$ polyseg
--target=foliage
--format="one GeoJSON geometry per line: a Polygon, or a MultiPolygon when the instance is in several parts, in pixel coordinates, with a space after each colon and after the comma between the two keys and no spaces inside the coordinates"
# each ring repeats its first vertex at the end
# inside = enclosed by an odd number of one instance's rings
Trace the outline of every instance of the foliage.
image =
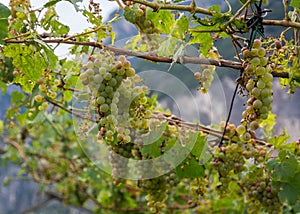
{"type": "Polygon", "coordinates": [[[278,38],[254,39],[244,48],[242,42],[247,41],[247,33],[253,28],[248,26],[250,17],[244,14],[254,12],[254,2],[242,0],[240,9],[234,14],[227,0],[229,11],[223,12],[218,4],[207,9],[198,7],[193,2],[189,5],[181,5],[179,1],[165,3],[158,1],[117,1],[123,13],[120,18],[103,23],[98,3],[90,1],[88,8],[80,7],[81,1],[69,1],[79,13],[86,17],[92,27],[79,34],[69,35],[70,28],[59,21],[55,6],[60,0],[49,1],[41,8],[32,11],[29,1],[12,0],[9,8],[0,3],[0,84],[3,94],[10,83],[20,87],[11,93],[11,106],[6,110],[5,120],[0,122],[1,139],[6,145],[0,159],[20,164],[20,175],[26,171],[32,179],[40,183],[44,193],[54,192],[63,203],[83,207],[92,206],[94,213],[117,213],[121,212],[148,213],[202,213],[295,213],[300,211],[300,140],[288,143],[289,137],[285,132],[278,136],[274,136],[273,129],[276,123],[276,115],[272,113],[273,82],[278,81],[292,94],[300,83],[299,54],[299,1],[292,0],[288,8],[292,11],[285,11],[285,20],[269,21],[268,25],[279,25],[286,28],[278,38]],[[154,62],[189,63],[201,64],[194,76],[199,83],[200,92],[206,93],[210,88],[216,66],[227,67],[242,71],[237,84],[242,95],[247,98],[245,110],[241,116],[241,123],[237,125],[226,122],[210,127],[203,126],[200,122],[188,122],[159,107],[157,97],[151,93],[145,84],[146,80],[138,73],[125,55],[130,55],[154,62]],[[113,46],[116,35],[110,24],[124,18],[136,27],[138,34],[129,41],[123,49],[107,45],[102,41],[109,41],[113,46]],[[222,59],[215,45],[218,39],[231,39],[238,61],[222,59]],[[54,53],[55,45],[71,44],[70,58],[60,58],[54,53]],[[187,56],[185,50],[190,44],[199,47],[199,57],[187,56]],[[294,30],[295,38],[291,39],[285,35],[290,30],[294,30]],[[214,136],[213,141],[208,136],[214,136]]]}

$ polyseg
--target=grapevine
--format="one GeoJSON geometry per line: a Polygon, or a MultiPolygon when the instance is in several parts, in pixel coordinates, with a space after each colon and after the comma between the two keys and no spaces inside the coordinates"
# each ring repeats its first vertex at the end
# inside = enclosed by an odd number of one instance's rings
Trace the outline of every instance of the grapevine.
{"type": "MultiPolygon", "coordinates": [[[[20,165],[19,172],[4,178],[3,185],[9,185],[10,180],[21,182],[25,178],[41,184],[40,192],[46,200],[41,202],[41,207],[53,199],[89,213],[275,213],[300,213],[300,193],[300,143],[296,133],[290,138],[285,129],[279,134],[282,122],[279,118],[290,113],[294,120],[293,127],[297,132],[297,110],[289,112],[289,105],[277,109],[279,84],[295,99],[300,85],[299,36],[300,22],[298,1],[269,1],[269,5],[264,5],[264,1],[225,1],[218,5],[206,6],[208,2],[159,1],[137,0],[115,2],[118,8],[113,16],[105,17],[107,11],[103,6],[111,2],[100,3],[90,0],[87,7],[80,1],[68,1],[68,5],[88,22],[88,28],[74,34],[68,23],[62,23],[58,10],[60,1],[47,1],[38,7],[27,1],[13,0],[6,6],[0,2],[0,88],[5,97],[0,97],[5,112],[0,120],[0,160],[2,164],[13,163],[20,165]],[[220,95],[225,98],[228,91],[235,87],[234,95],[229,106],[229,115],[225,122],[221,122],[228,103],[219,102],[220,95]],[[240,103],[242,114],[230,120],[230,114],[235,111],[236,95],[246,99],[240,103]],[[217,100],[213,105],[212,115],[208,114],[206,98],[217,100]],[[67,58],[58,54],[62,45],[69,46],[67,58]],[[179,82],[190,91],[191,97],[183,96],[179,82]],[[211,124],[205,120],[216,116],[221,121],[211,124]],[[176,76],[177,82],[160,75],[162,73],[176,76]],[[229,87],[224,91],[216,91],[212,85],[229,87]],[[160,86],[176,92],[176,96],[165,93],[160,86]],[[236,82],[225,80],[228,76],[237,78],[236,82]],[[202,96],[197,90],[210,96],[202,96]],[[170,106],[166,95],[174,105],[170,106]],[[280,18],[272,20],[278,13],[280,18]],[[199,114],[191,110],[201,110],[199,114]],[[130,33],[130,38],[123,38],[130,33]]],[[[3,212],[34,212],[40,205],[22,211],[21,204],[3,212]]],[[[8,196],[14,198],[14,192],[8,196]]]]}

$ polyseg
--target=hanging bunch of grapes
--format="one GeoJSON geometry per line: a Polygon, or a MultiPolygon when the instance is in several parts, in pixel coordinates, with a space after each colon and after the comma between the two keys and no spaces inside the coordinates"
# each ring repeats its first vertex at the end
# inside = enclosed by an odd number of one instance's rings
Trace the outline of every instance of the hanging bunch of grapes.
{"type": "Polygon", "coordinates": [[[273,75],[271,74],[272,68],[268,63],[268,59],[266,56],[266,49],[262,46],[262,42],[258,39],[254,40],[252,49],[244,48],[242,51],[245,61],[244,77],[246,77],[247,81],[245,87],[248,93],[248,97],[247,106],[246,110],[242,114],[243,118],[240,125],[237,127],[237,131],[242,141],[248,141],[249,134],[247,130],[251,130],[253,131],[257,129],[262,121],[268,118],[268,115],[272,108],[273,97],[272,86],[273,75]]]}

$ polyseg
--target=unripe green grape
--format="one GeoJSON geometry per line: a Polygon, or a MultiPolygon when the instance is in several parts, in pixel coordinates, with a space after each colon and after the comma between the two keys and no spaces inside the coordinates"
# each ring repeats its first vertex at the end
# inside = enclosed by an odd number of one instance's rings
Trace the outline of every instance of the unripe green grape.
{"type": "Polygon", "coordinates": [[[48,107],[48,103],[44,102],[42,104],[42,108],[45,109],[49,108],[48,107]]]}
{"type": "Polygon", "coordinates": [[[265,98],[262,100],[262,101],[264,105],[269,105],[273,102],[273,98],[270,96],[265,98]]]}
{"type": "Polygon", "coordinates": [[[102,63],[100,59],[96,59],[94,62],[94,66],[98,67],[102,67],[101,66],[102,63]]]}
{"type": "Polygon", "coordinates": [[[256,110],[257,109],[261,108],[263,104],[261,100],[258,99],[253,102],[253,106],[256,110]]]}
{"type": "Polygon", "coordinates": [[[94,81],[98,84],[102,83],[103,79],[103,78],[100,74],[96,74],[94,77],[94,81]]]}
{"type": "Polygon", "coordinates": [[[268,62],[268,58],[264,57],[261,57],[260,60],[260,65],[262,66],[266,66],[268,62]]]}
{"type": "Polygon", "coordinates": [[[111,73],[107,73],[104,75],[104,79],[108,81],[109,80],[112,78],[112,74],[111,73]]]}
{"type": "Polygon", "coordinates": [[[126,135],[123,139],[124,141],[128,143],[129,142],[131,142],[131,137],[128,135],[126,135]]]}
{"type": "Polygon", "coordinates": [[[113,93],[114,90],[113,87],[109,86],[106,86],[105,91],[105,92],[109,94],[112,93],[113,93]]]}
{"type": "Polygon", "coordinates": [[[136,76],[135,74],[132,78],[133,82],[137,83],[141,81],[141,80],[140,76],[136,74],[136,76]]]}
{"type": "Polygon", "coordinates": [[[253,42],[252,48],[256,48],[257,49],[261,48],[262,44],[262,43],[260,39],[255,39],[253,42]]]}
{"type": "Polygon", "coordinates": [[[271,95],[272,91],[268,88],[265,88],[261,90],[261,97],[264,98],[265,98],[271,95]]]}
{"type": "Polygon", "coordinates": [[[251,64],[255,67],[257,67],[260,63],[260,59],[258,57],[254,57],[251,61],[251,64]]]}
{"type": "Polygon", "coordinates": [[[100,105],[105,103],[105,98],[102,96],[100,96],[98,97],[96,102],[100,105]]]}
{"type": "Polygon", "coordinates": [[[88,77],[92,77],[94,74],[94,70],[92,69],[87,69],[86,72],[85,72],[88,77]]]}
{"type": "Polygon", "coordinates": [[[43,100],[43,96],[42,96],[38,94],[39,95],[37,95],[34,97],[35,101],[41,103],[43,100]]]}
{"type": "Polygon", "coordinates": [[[82,72],[79,76],[79,79],[82,81],[87,79],[88,77],[87,73],[85,71],[83,74],[82,72]]]}
{"type": "Polygon", "coordinates": [[[247,74],[252,74],[254,69],[253,70],[253,66],[254,65],[248,64],[245,69],[245,72],[249,73],[247,74]]]}
{"type": "Polygon", "coordinates": [[[255,97],[257,97],[255,98],[259,97],[261,90],[259,88],[255,87],[251,90],[251,94],[255,97]]]}
{"type": "Polygon", "coordinates": [[[262,106],[260,110],[258,111],[262,114],[265,114],[269,112],[268,109],[268,107],[266,106],[262,106]]]}
{"type": "Polygon", "coordinates": [[[260,57],[264,57],[266,54],[266,50],[263,48],[259,48],[258,51],[258,56],[260,57]]]}
{"type": "Polygon", "coordinates": [[[55,86],[59,86],[61,82],[59,79],[55,79],[53,83],[55,86]]]}
{"type": "Polygon", "coordinates": [[[124,68],[120,68],[122,69],[117,70],[117,74],[120,76],[123,76],[125,73],[126,72],[124,68]]]}
{"type": "Polygon", "coordinates": [[[252,48],[251,51],[251,56],[254,57],[258,56],[258,49],[254,48],[252,48]]]}
{"type": "Polygon", "coordinates": [[[258,80],[257,84],[257,88],[262,89],[266,87],[266,85],[264,81],[260,80],[258,80]]]}
{"type": "Polygon", "coordinates": [[[251,134],[248,132],[243,133],[245,134],[240,135],[240,139],[245,142],[248,142],[251,138],[251,134]]]}
{"type": "Polygon", "coordinates": [[[236,129],[237,133],[240,135],[244,134],[246,131],[246,127],[243,125],[239,125],[236,129]]]}
{"type": "Polygon", "coordinates": [[[109,86],[113,87],[117,85],[117,80],[115,78],[111,78],[113,79],[109,80],[108,85],[109,83],[109,86]]]}
{"type": "Polygon", "coordinates": [[[210,76],[212,73],[212,71],[208,68],[207,68],[203,70],[203,74],[206,78],[206,76],[210,76]]]}
{"type": "Polygon", "coordinates": [[[87,69],[92,69],[94,67],[94,63],[90,61],[89,60],[85,66],[87,69]]]}
{"type": "Polygon", "coordinates": [[[107,72],[106,68],[102,67],[100,67],[99,70],[99,74],[101,75],[105,75],[107,72]]]}
{"type": "Polygon", "coordinates": [[[273,79],[273,75],[269,73],[266,73],[262,76],[262,80],[265,82],[271,82],[273,79]]]}
{"type": "Polygon", "coordinates": [[[126,69],[125,73],[127,77],[131,77],[135,75],[135,69],[131,67],[127,69],[126,69]]]}
{"type": "Polygon", "coordinates": [[[255,73],[257,76],[262,75],[266,73],[266,71],[265,67],[260,66],[256,69],[255,73]]]}
{"type": "Polygon", "coordinates": [[[105,103],[100,106],[100,111],[104,113],[108,111],[109,109],[109,108],[108,104],[105,103]]]}
{"type": "Polygon", "coordinates": [[[127,69],[131,68],[131,64],[129,60],[128,62],[127,59],[123,64],[124,68],[127,69]]]}

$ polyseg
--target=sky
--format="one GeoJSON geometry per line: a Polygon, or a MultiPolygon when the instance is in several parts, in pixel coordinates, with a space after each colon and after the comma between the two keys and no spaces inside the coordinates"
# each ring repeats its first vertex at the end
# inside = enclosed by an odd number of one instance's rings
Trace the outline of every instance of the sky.
{"type": "MultiPolygon", "coordinates": [[[[59,16],[59,21],[60,21],[64,24],[68,25],[70,28],[70,34],[80,33],[81,32],[85,29],[89,27],[89,25],[84,16],[79,13],[76,12],[72,4],[66,1],[62,1],[56,4],[56,10],[59,16]]],[[[103,20],[106,21],[107,20],[110,13],[118,7],[116,2],[114,2],[107,0],[94,0],[95,3],[100,3],[100,7],[102,10],[101,15],[103,16],[103,20]]],[[[56,49],[55,52],[58,56],[63,57],[67,55],[68,51],[68,47],[63,45],[62,45],[56,49]]],[[[36,9],[41,7],[50,0],[31,0],[32,9],[36,9]]],[[[0,0],[1,3],[7,6],[9,5],[9,0],[0,0]]],[[[83,0],[83,3],[84,7],[87,7],[89,3],[89,0],[83,0]]]]}

